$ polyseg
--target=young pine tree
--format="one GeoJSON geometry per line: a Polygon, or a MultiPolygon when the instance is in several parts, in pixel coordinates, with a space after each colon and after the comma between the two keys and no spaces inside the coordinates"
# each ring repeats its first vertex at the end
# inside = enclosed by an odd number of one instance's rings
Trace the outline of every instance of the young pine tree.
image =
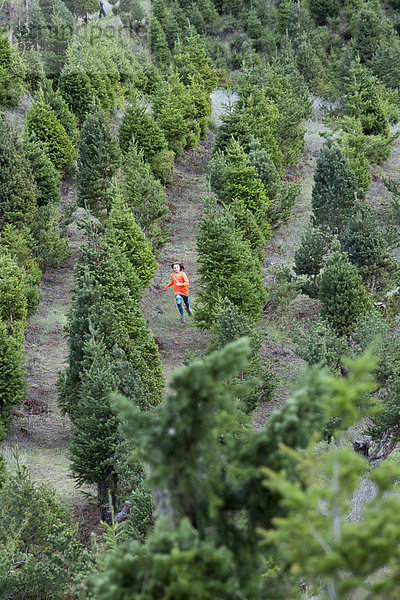
{"type": "Polygon", "coordinates": [[[256,318],[260,315],[262,307],[266,301],[266,292],[263,284],[258,260],[252,253],[250,247],[241,234],[235,227],[233,216],[227,211],[217,212],[215,201],[211,199],[206,207],[204,216],[200,226],[200,231],[197,241],[197,246],[199,257],[201,280],[201,287],[198,297],[198,308],[195,314],[200,326],[209,327],[216,321],[216,306],[226,297],[248,317],[256,318]]]}
{"type": "Polygon", "coordinates": [[[75,157],[75,149],[64,128],[53,109],[45,102],[43,94],[39,94],[26,118],[26,124],[28,135],[34,133],[39,141],[42,142],[45,149],[51,161],[60,173],[68,172],[72,168],[75,157]]]}
{"type": "Polygon", "coordinates": [[[327,140],[322,148],[318,159],[314,176],[314,186],[312,192],[312,207],[316,226],[334,233],[340,232],[346,219],[353,213],[356,202],[358,186],[354,173],[350,168],[338,145],[331,140],[327,140]]]}
{"type": "Polygon", "coordinates": [[[4,439],[9,422],[11,409],[22,402],[26,395],[26,386],[24,376],[23,362],[24,358],[24,339],[23,326],[17,323],[12,326],[1,320],[0,323],[0,440],[4,439]]]}
{"type": "Polygon", "coordinates": [[[77,176],[78,200],[80,206],[86,206],[97,215],[105,208],[108,214],[111,207],[109,189],[111,180],[118,170],[120,163],[120,151],[118,143],[111,130],[110,122],[104,111],[99,107],[93,104],[82,126],[79,143],[78,172],[77,176]]]}
{"type": "Polygon", "coordinates": [[[99,505],[107,503],[108,489],[114,496],[116,491],[116,473],[114,456],[121,440],[118,430],[118,422],[115,414],[110,405],[110,395],[117,390],[117,384],[113,372],[110,357],[104,344],[93,333],[84,346],[84,360],[81,371],[81,383],[78,401],[74,414],[74,428],[71,439],[69,454],[71,462],[71,469],[78,485],[86,483],[96,485],[98,490],[99,505]]]}
{"type": "Polygon", "coordinates": [[[166,192],[164,187],[160,181],[154,176],[151,166],[145,162],[142,151],[138,151],[137,144],[131,144],[129,151],[125,157],[124,166],[124,178],[121,189],[122,196],[132,211],[142,231],[151,242],[155,250],[163,240],[162,231],[160,228],[160,222],[168,213],[166,192]]]}
{"type": "Polygon", "coordinates": [[[153,55],[155,63],[159,68],[166,68],[171,58],[170,52],[164,31],[156,16],[151,15],[148,28],[148,39],[150,50],[153,55]]]}
{"type": "Polygon", "coordinates": [[[49,204],[57,205],[60,200],[60,194],[58,186],[60,178],[60,175],[46,152],[42,142],[37,139],[36,135],[32,132],[30,136],[25,138],[23,145],[24,152],[30,164],[33,175],[38,191],[37,206],[43,206],[49,204]]]}
{"type": "Polygon", "coordinates": [[[311,277],[315,286],[317,283],[317,277],[323,266],[325,255],[327,251],[326,239],[322,231],[317,228],[313,228],[310,226],[303,234],[300,247],[298,249],[295,254],[294,272],[298,275],[305,275],[311,277]]]}
{"type": "Polygon", "coordinates": [[[0,154],[1,158],[0,169],[0,228],[2,228],[8,223],[16,225],[23,224],[30,225],[36,217],[38,191],[35,184],[29,162],[24,155],[16,140],[9,132],[9,128],[4,118],[0,115],[0,154]]]}
{"type": "Polygon", "coordinates": [[[124,200],[118,193],[113,201],[112,208],[106,227],[106,239],[108,244],[118,246],[128,259],[140,279],[142,287],[145,288],[153,276],[157,266],[150,244],[141,230],[132,210],[124,200]]]}
{"type": "Polygon", "coordinates": [[[372,299],[367,292],[363,285],[361,277],[358,273],[356,268],[350,263],[346,253],[340,251],[339,245],[336,242],[333,247],[333,252],[326,262],[320,280],[319,297],[322,303],[321,317],[327,320],[340,335],[345,335],[349,333],[359,315],[368,313],[372,308],[372,299]]]}

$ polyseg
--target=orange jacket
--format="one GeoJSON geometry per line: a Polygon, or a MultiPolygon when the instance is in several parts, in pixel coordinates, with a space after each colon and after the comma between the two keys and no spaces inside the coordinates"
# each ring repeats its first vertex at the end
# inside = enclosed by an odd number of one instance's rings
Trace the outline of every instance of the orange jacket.
{"type": "Polygon", "coordinates": [[[173,272],[171,275],[171,282],[164,288],[165,292],[172,284],[173,290],[175,295],[179,294],[184,296],[188,296],[188,289],[189,283],[188,279],[186,275],[183,271],[177,272],[179,273],[173,272]]]}

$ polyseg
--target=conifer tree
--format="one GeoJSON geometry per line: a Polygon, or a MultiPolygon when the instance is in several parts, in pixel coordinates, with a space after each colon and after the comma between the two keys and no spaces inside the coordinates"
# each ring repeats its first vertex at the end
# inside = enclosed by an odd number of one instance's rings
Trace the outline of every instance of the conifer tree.
{"type": "Polygon", "coordinates": [[[142,547],[131,543],[119,549],[109,560],[96,592],[96,600],[111,600],[110,589],[114,599],[121,600],[128,589],[132,599],[139,599],[145,579],[152,598],[159,582],[164,581],[158,595],[164,600],[176,592],[180,598],[229,598],[233,594],[254,599],[269,596],[268,582],[263,589],[261,573],[266,573],[255,533],[257,527],[270,528],[272,517],[276,516],[279,494],[272,493],[264,487],[260,463],[278,471],[282,468],[295,478],[295,465],[283,447],[283,442],[291,448],[304,448],[309,444],[313,431],[324,423],[322,406],[326,398],[322,381],[313,373],[284,405],[274,413],[268,426],[257,432],[246,426],[243,414],[238,408],[236,397],[240,390],[229,387],[225,382],[246,368],[249,344],[242,339],[175,373],[171,383],[171,390],[157,415],[146,419],[128,402],[119,403],[120,418],[127,440],[135,440],[134,450],[140,435],[141,454],[150,466],[152,487],[162,491],[165,498],[164,525],[160,523],[142,547]],[[203,576],[203,555],[200,551],[203,543],[207,545],[207,576],[203,576]],[[225,555],[233,569],[231,573],[220,561],[225,555]],[[169,575],[177,568],[173,583],[169,575]],[[152,569],[159,560],[160,568],[152,569]],[[237,519],[238,511],[243,518],[237,519]]]}
{"type": "Polygon", "coordinates": [[[143,151],[144,159],[149,162],[160,152],[167,149],[167,142],[163,133],[160,127],[156,122],[153,116],[146,111],[145,107],[141,106],[134,97],[131,104],[127,109],[123,117],[119,130],[119,141],[121,149],[126,153],[129,149],[130,145],[133,141],[137,144],[139,149],[143,151]]]}
{"type": "Polygon", "coordinates": [[[37,205],[41,206],[49,204],[57,204],[60,200],[60,194],[58,186],[60,175],[56,168],[50,159],[41,142],[37,138],[33,132],[24,140],[23,147],[24,152],[29,161],[34,179],[38,190],[37,205]]]}
{"type": "Polygon", "coordinates": [[[162,233],[159,226],[161,219],[168,214],[166,193],[163,185],[155,177],[149,164],[144,161],[143,152],[139,151],[136,144],[132,144],[125,158],[124,167],[124,172],[125,176],[122,184],[121,191],[123,198],[131,208],[135,217],[147,239],[151,240],[154,250],[162,241],[162,233]]]}
{"type": "Polygon", "coordinates": [[[272,399],[273,393],[276,383],[276,377],[269,368],[262,365],[262,361],[260,356],[261,344],[261,336],[254,328],[248,318],[246,318],[226,297],[221,309],[217,316],[217,321],[213,329],[210,348],[214,350],[223,348],[228,344],[245,336],[249,339],[250,349],[249,361],[247,367],[241,370],[238,375],[230,380],[230,384],[238,386],[242,382],[256,377],[259,381],[250,392],[242,396],[239,392],[240,401],[242,402],[245,412],[251,412],[261,402],[266,402],[272,399]]]}
{"type": "Polygon", "coordinates": [[[200,134],[200,127],[194,122],[196,113],[192,100],[188,91],[176,76],[172,75],[160,85],[153,96],[153,108],[157,124],[159,125],[163,132],[167,141],[169,149],[173,151],[176,155],[180,155],[185,147],[196,145],[200,134]],[[197,125],[197,136],[194,144],[189,144],[190,126],[189,121],[193,121],[193,125],[197,125]]]}
{"type": "Polygon", "coordinates": [[[261,148],[260,142],[255,137],[250,145],[250,151],[248,155],[248,159],[249,165],[255,168],[259,177],[263,184],[266,195],[272,201],[277,195],[279,188],[280,177],[278,169],[275,166],[269,154],[266,150],[261,148]]]}
{"type": "Polygon", "coordinates": [[[271,204],[266,195],[264,187],[258,176],[257,170],[252,166],[250,166],[246,154],[240,144],[233,139],[226,149],[227,171],[224,178],[225,184],[221,192],[221,198],[229,203],[235,198],[241,198],[246,207],[254,213],[262,206],[269,208],[271,204]]]}
{"type": "Polygon", "coordinates": [[[70,140],[62,124],[61,124],[52,108],[45,101],[42,93],[36,100],[27,116],[26,123],[28,134],[34,133],[38,140],[42,142],[50,159],[61,174],[68,171],[72,168],[75,157],[75,149],[70,140]]]}
{"type": "Polygon", "coordinates": [[[333,247],[333,252],[326,262],[320,280],[319,297],[322,303],[321,317],[327,320],[339,334],[344,335],[349,333],[354,323],[358,316],[369,312],[372,307],[372,300],[363,286],[361,277],[354,266],[349,261],[346,253],[341,252],[337,242],[333,247]]]}
{"type": "Polygon", "coordinates": [[[348,220],[340,236],[341,247],[348,255],[350,262],[355,265],[365,280],[370,280],[376,278],[391,262],[390,251],[385,236],[384,231],[379,226],[376,217],[368,206],[363,202],[356,206],[356,211],[348,220]]]}
{"type": "Polygon", "coordinates": [[[10,45],[9,40],[3,37],[2,30],[0,33],[0,104],[4,106],[8,106],[12,107],[17,105],[21,96],[23,90],[22,83],[25,73],[25,69],[18,51],[10,45]]]}
{"type": "Polygon", "coordinates": [[[116,345],[125,353],[126,359],[136,371],[144,390],[149,398],[149,404],[155,405],[160,402],[164,384],[161,363],[157,348],[149,330],[138,302],[142,287],[140,280],[129,261],[120,249],[101,240],[95,231],[89,229],[90,244],[82,249],[81,256],[76,269],[76,281],[68,328],[69,338],[69,362],[65,375],[61,377],[59,384],[59,402],[63,410],[69,413],[73,421],[77,409],[82,381],[81,371],[84,357],[84,349],[93,325],[101,337],[111,357],[116,345]]]}
{"type": "Polygon", "coordinates": [[[217,87],[218,79],[216,71],[212,65],[211,61],[199,36],[190,32],[184,43],[178,42],[176,45],[174,55],[174,65],[177,69],[183,81],[186,85],[190,83],[190,77],[198,75],[201,77],[205,89],[209,94],[217,87]]]}
{"type": "Polygon", "coordinates": [[[151,15],[148,28],[148,39],[150,50],[154,57],[155,62],[158,67],[166,67],[171,58],[170,50],[169,50],[164,30],[157,18],[153,15],[151,15]]]}
{"type": "Polygon", "coordinates": [[[78,403],[74,415],[74,429],[71,440],[70,451],[71,469],[79,486],[85,483],[96,484],[98,491],[98,499],[100,504],[105,504],[107,500],[108,490],[115,496],[116,486],[115,454],[120,441],[118,430],[118,423],[114,412],[110,406],[110,394],[118,388],[112,369],[111,362],[104,344],[92,334],[84,346],[84,361],[81,371],[81,383],[78,403]]]}
{"type": "Polygon", "coordinates": [[[78,200],[80,206],[88,206],[96,215],[106,208],[107,214],[110,209],[110,198],[109,189],[111,180],[118,170],[120,163],[120,151],[118,143],[111,130],[111,126],[108,117],[101,108],[93,104],[82,126],[79,143],[78,172],[77,176],[78,200]]]}
{"type": "Polygon", "coordinates": [[[135,219],[133,212],[117,192],[117,194],[113,201],[112,209],[106,227],[106,239],[108,244],[118,246],[128,259],[138,276],[141,282],[141,286],[145,288],[153,276],[157,266],[150,244],[146,239],[138,223],[135,219]]]}
{"type": "Polygon", "coordinates": [[[323,266],[325,256],[327,249],[326,240],[324,234],[317,228],[310,227],[304,231],[301,241],[301,244],[295,254],[294,272],[298,275],[306,275],[313,278],[314,286],[317,282],[317,277],[323,266]]]}
{"type": "Polygon", "coordinates": [[[27,311],[27,300],[26,293],[25,272],[23,268],[18,266],[16,260],[6,253],[0,253],[0,320],[8,324],[19,323],[25,326],[27,311]]]}
{"type": "Polygon", "coordinates": [[[258,317],[266,300],[266,294],[259,267],[259,261],[252,253],[248,244],[243,238],[241,233],[235,228],[233,218],[228,211],[217,212],[215,201],[210,199],[205,209],[205,213],[200,225],[200,232],[197,238],[197,246],[199,257],[201,280],[201,288],[197,297],[198,308],[194,314],[200,325],[204,327],[210,327],[216,321],[216,310],[218,303],[226,297],[247,316],[254,318],[258,317]]]}
{"type": "Polygon", "coordinates": [[[3,320],[0,320],[0,440],[4,439],[6,433],[12,407],[20,404],[25,397],[26,391],[26,386],[24,378],[23,362],[24,356],[24,337],[22,324],[14,324],[12,327],[3,320]]]}
{"type": "Polygon", "coordinates": [[[54,91],[51,81],[47,78],[42,87],[45,99],[54,111],[72,143],[75,147],[77,142],[78,137],[77,124],[77,120],[73,112],[69,108],[67,103],[64,99],[59,89],[54,91]]]}
{"type": "Polygon", "coordinates": [[[19,267],[23,269],[25,274],[24,280],[25,288],[25,294],[27,301],[27,315],[34,314],[41,298],[38,289],[41,279],[41,272],[38,261],[33,257],[37,250],[32,233],[28,228],[24,227],[17,228],[8,224],[1,232],[0,237],[0,254],[7,254],[13,258],[19,267]]]}
{"type": "Polygon", "coordinates": [[[32,173],[29,163],[23,154],[17,143],[16,139],[9,133],[9,129],[4,118],[0,117],[0,154],[1,158],[0,169],[0,194],[1,198],[0,207],[0,225],[1,229],[7,223],[16,224],[31,224],[35,217],[37,206],[37,201],[38,191],[33,179],[32,173]]]}
{"type": "Polygon", "coordinates": [[[69,258],[72,252],[69,248],[68,237],[59,231],[58,206],[48,204],[43,206],[38,207],[35,220],[31,226],[31,231],[36,243],[34,249],[34,255],[38,262],[42,271],[52,268],[56,268],[69,258]]]}
{"type": "Polygon", "coordinates": [[[368,63],[373,56],[385,34],[385,14],[378,4],[366,3],[358,13],[353,49],[356,56],[358,55],[362,63],[368,63]]]}
{"type": "Polygon", "coordinates": [[[66,64],[61,73],[59,81],[59,89],[64,99],[73,113],[76,117],[79,123],[83,122],[89,110],[95,96],[95,92],[88,75],[82,67],[81,68],[66,64]]]}
{"type": "Polygon", "coordinates": [[[354,210],[357,198],[357,182],[354,174],[343,155],[338,145],[330,140],[327,140],[322,148],[318,159],[314,176],[314,186],[312,192],[312,206],[315,222],[318,227],[336,233],[340,232],[347,217],[351,215],[354,210]]]}

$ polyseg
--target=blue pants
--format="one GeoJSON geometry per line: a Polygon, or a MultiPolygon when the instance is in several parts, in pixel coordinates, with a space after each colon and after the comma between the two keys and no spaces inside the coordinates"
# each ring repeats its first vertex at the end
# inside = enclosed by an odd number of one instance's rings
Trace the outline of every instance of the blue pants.
{"type": "Polygon", "coordinates": [[[191,314],[191,310],[190,309],[188,296],[181,295],[176,293],[175,297],[178,309],[181,315],[182,320],[184,317],[182,302],[182,298],[183,299],[186,309],[189,315],[191,314]]]}
{"type": "Polygon", "coordinates": [[[104,5],[100,4],[100,7],[99,18],[102,18],[102,16],[106,17],[106,13],[104,7],[104,5]]]}

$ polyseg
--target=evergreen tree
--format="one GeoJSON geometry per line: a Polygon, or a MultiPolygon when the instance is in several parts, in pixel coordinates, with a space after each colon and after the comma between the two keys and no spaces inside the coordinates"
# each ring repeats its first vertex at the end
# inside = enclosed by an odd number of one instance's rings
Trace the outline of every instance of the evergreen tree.
{"type": "Polygon", "coordinates": [[[10,325],[18,322],[24,326],[27,314],[27,303],[25,277],[24,269],[18,266],[17,262],[8,253],[0,253],[0,321],[10,325]]]}
{"type": "Polygon", "coordinates": [[[3,37],[2,31],[0,31],[0,105],[13,107],[17,105],[22,94],[23,88],[22,83],[25,73],[25,69],[18,51],[10,45],[9,40],[3,37]]]}
{"type": "Polygon", "coordinates": [[[202,79],[205,90],[210,93],[217,87],[218,79],[216,71],[213,67],[211,61],[199,36],[195,35],[191,32],[185,40],[185,44],[178,42],[176,45],[174,55],[174,64],[180,75],[184,84],[189,84],[192,76],[198,75],[202,79]]]}
{"type": "Polygon", "coordinates": [[[45,149],[50,159],[54,165],[61,173],[69,171],[72,168],[75,157],[75,149],[71,142],[62,124],[61,124],[52,108],[45,102],[43,94],[40,94],[36,100],[27,116],[26,123],[28,135],[34,133],[39,141],[42,142],[45,149]]]}
{"type": "Polygon", "coordinates": [[[276,385],[276,377],[272,371],[267,367],[263,366],[260,353],[262,343],[260,334],[254,328],[249,320],[226,298],[221,309],[217,316],[217,321],[213,329],[210,347],[212,350],[224,348],[226,345],[243,337],[249,338],[250,348],[249,361],[247,367],[241,370],[238,375],[234,377],[230,380],[230,384],[237,386],[241,386],[243,381],[251,380],[256,377],[259,383],[255,385],[253,389],[243,396],[239,391],[239,396],[243,405],[245,412],[250,412],[261,402],[267,402],[272,399],[274,390],[276,385]]]}
{"type": "Polygon", "coordinates": [[[195,121],[196,112],[189,93],[185,86],[180,82],[178,77],[172,75],[158,87],[157,91],[153,96],[153,108],[157,123],[163,131],[169,147],[176,155],[180,155],[184,148],[195,145],[199,139],[200,133],[200,127],[195,121]],[[197,127],[195,143],[189,144],[190,134],[190,124],[197,127]]]}
{"type": "Polygon", "coordinates": [[[125,158],[124,167],[124,172],[125,176],[122,185],[121,191],[124,199],[131,208],[135,217],[147,239],[151,240],[154,250],[162,241],[162,232],[159,225],[161,220],[168,214],[166,193],[163,185],[155,177],[149,164],[144,161],[143,152],[138,150],[136,144],[132,144],[125,158]]]}
{"type": "Polygon", "coordinates": [[[236,396],[241,394],[240,388],[233,389],[224,383],[245,369],[250,347],[245,340],[240,340],[210,355],[202,362],[196,362],[176,372],[171,383],[171,390],[157,415],[146,419],[127,402],[120,403],[120,417],[127,440],[137,440],[138,433],[141,439],[141,454],[150,466],[152,489],[161,490],[166,499],[164,511],[165,519],[149,537],[142,549],[131,543],[117,551],[110,559],[95,594],[96,599],[109,600],[111,588],[115,598],[121,598],[128,592],[134,599],[143,594],[143,582],[146,577],[149,600],[153,597],[158,583],[164,581],[158,595],[165,600],[178,589],[179,598],[226,598],[235,593],[253,599],[268,596],[268,583],[262,591],[261,573],[266,572],[255,533],[256,527],[270,527],[272,517],[277,514],[278,494],[270,493],[263,485],[264,476],[259,467],[263,463],[279,471],[282,466],[295,478],[295,466],[282,446],[283,441],[291,448],[305,448],[310,441],[313,431],[323,423],[322,406],[326,396],[322,394],[323,385],[313,374],[284,406],[271,417],[272,424],[256,433],[246,426],[242,412],[238,410],[236,396]],[[207,544],[208,571],[212,576],[199,576],[203,571],[200,549],[202,543],[207,544]],[[233,575],[220,562],[222,556],[228,556],[233,575]],[[161,564],[156,573],[151,569],[159,559],[161,564]],[[169,574],[176,568],[176,576],[173,583],[169,574]]]}
{"type": "Polygon", "coordinates": [[[111,362],[104,344],[92,334],[84,346],[84,363],[81,370],[81,385],[78,402],[74,415],[74,429],[71,440],[70,451],[71,468],[78,485],[86,483],[97,485],[99,504],[107,503],[108,490],[115,496],[116,488],[115,454],[120,441],[116,416],[110,406],[110,394],[118,388],[112,370],[111,362]]]}
{"type": "Polygon", "coordinates": [[[385,236],[384,232],[379,226],[376,217],[365,203],[360,203],[356,208],[355,212],[348,220],[340,236],[341,247],[348,255],[350,262],[357,267],[360,273],[365,280],[375,279],[391,262],[390,251],[385,236]]]}
{"type": "Polygon", "coordinates": [[[171,56],[164,31],[157,18],[153,15],[150,16],[148,31],[148,41],[150,50],[154,57],[155,62],[158,67],[166,67],[171,58],[171,56]]]}
{"type": "Polygon", "coordinates": [[[60,200],[60,194],[58,186],[60,175],[56,168],[50,159],[41,142],[40,143],[36,136],[32,131],[31,135],[24,140],[23,147],[24,152],[29,161],[35,182],[38,190],[37,205],[41,206],[49,204],[58,204],[60,200]]]}
{"type": "Polygon", "coordinates": [[[250,151],[248,155],[248,159],[249,165],[255,168],[259,178],[262,181],[266,195],[272,201],[277,195],[279,189],[280,177],[279,172],[272,161],[270,156],[266,150],[260,147],[260,142],[255,138],[250,145],[250,151]]]}
{"type": "Polygon", "coordinates": [[[27,315],[34,314],[40,301],[40,296],[38,287],[41,280],[41,273],[38,262],[33,257],[36,251],[35,242],[31,232],[26,227],[17,229],[16,227],[8,225],[1,231],[0,238],[0,254],[7,254],[13,258],[19,267],[23,269],[25,274],[24,280],[25,288],[25,294],[27,301],[27,315]]]}
{"type": "Polygon", "coordinates": [[[59,89],[63,98],[77,119],[79,123],[83,122],[89,110],[95,96],[95,92],[88,75],[82,67],[77,67],[66,64],[61,73],[59,80],[59,89]]]}
{"type": "Polygon", "coordinates": [[[1,198],[0,209],[0,227],[2,228],[6,223],[17,224],[30,224],[35,218],[37,207],[37,201],[38,191],[33,179],[32,173],[29,163],[23,154],[17,143],[16,139],[9,133],[9,128],[5,120],[0,115],[0,194],[1,198]]]}
{"type": "Polygon", "coordinates": [[[0,440],[3,440],[6,434],[12,407],[18,405],[24,400],[26,393],[26,387],[24,377],[23,363],[24,355],[24,341],[23,326],[16,324],[11,326],[2,320],[0,322],[0,440]]]}
{"type": "Polygon", "coordinates": [[[119,247],[128,259],[140,279],[143,289],[147,286],[153,276],[157,266],[150,244],[146,239],[137,222],[132,211],[124,200],[117,194],[113,202],[111,213],[107,222],[106,233],[106,239],[108,243],[119,247]]]}
{"type": "Polygon", "coordinates": [[[360,121],[363,133],[368,136],[382,136],[383,142],[389,138],[390,132],[388,109],[388,104],[385,98],[385,93],[379,81],[371,74],[370,70],[356,61],[352,63],[350,74],[350,83],[347,88],[344,104],[344,110],[345,114],[360,121]]]}
{"type": "Polygon", "coordinates": [[[323,233],[319,229],[310,227],[302,234],[301,244],[295,254],[294,272],[298,275],[305,275],[313,277],[315,286],[317,283],[317,277],[323,266],[325,254],[327,250],[326,239],[323,233]]]}
{"type": "Polygon", "coordinates": [[[266,195],[264,187],[255,168],[250,166],[246,154],[240,144],[233,139],[226,149],[227,166],[227,170],[224,177],[225,183],[221,193],[221,198],[229,203],[236,198],[240,198],[248,209],[254,213],[262,206],[269,208],[271,204],[266,195]]]}
{"type": "Polygon", "coordinates": [[[72,253],[69,248],[68,237],[59,232],[58,207],[53,205],[45,205],[38,208],[35,221],[31,224],[31,231],[35,240],[34,255],[38,262],[42,271],[46,271],[49,268],[57,268],[70,257],[72,253]]]}
{"type": "Polygon", "coordinates": [[[77,121],[74,113],[70,110],[59,89],[54,91],[51,80],[47,79],[46,80],[42,87],[45,99],[54,111],[72,143],[75,147],[78,138],[77,121]]]}
{"type": "Polygon", "coordinates": [[[110,198],[109,189],[111,180],[116,173],[120,163],[120,150],[117,141],[112,132],[109,120],[104,111],[96,105],[92,105],[91,110],[84,122],[80,133],[77,184],[78,190],[78,201],[80,206],[88,206],[96,215],[105,209],[109,212],[110,208],[110,198]]]}
{"type": "Polygon", "coordinates": [[[199,257],[201,280],[201,288],[197,297],[198,308],[194,314],[199,324],[204,327],[209,327],[215,322],[218,303],[226,297],[247,316],[254,318],[258,317],[266,300],[266,294],[259,267],[259,261],[252,253],[248,244],[243,238],[241,233],[235,228],[233,218],[227,211],[217,212],[215,202],[211,199],[206,207],[204,217],[200,224],[200,232],[197,238],[197,248],[199,257]]]}
{"type": "Polygon", "coordinates": [[[149,162],[159,153],[167,149],[167,142],[163,133],[160,127],[156,122],[153,116],[146,111],[145,107],[141,106],[134,97],[131,104],[127,109],[123,117],[119,130],[119,141],[121,149],[126,153],[129,149],[130,145],[133,141],[137,144],[139,149],[143,151],[144,159],[149,162]]]}
{"type": "Polygon", "coordinates": [[[361,62],[368,62],[372,58],[385,34],[385,28],[384,23],[386,15],[377,3],[366,3],[361,9],[358,14],[353,48],[355,55],[359,56],[361,62]]]}
{"type": "Polygon", "coordinates": [[[122,350],[138,376],[151,405],[160,403],[164,382],[161,363],[157,348],[149,330],[138,302],[142,285],[132,266],[119,248],[100,240],[94,231],[89,231],[90,243],[84,248],[76,269],[76,281],[68,328],[69,338],[69,351],[68,368],[59,383],[59,402],[63,410],[71,415],[73,421],[79,403],[79,396],[82,383],[82,366],[84,358],[84,349],[93,325],[106,346],[111,357],[116,345],[122,350]]]}
{"type": "Polygon", "coordinates": [[[349,333],[357,317],[370,311],[372,307],[372,300],[363,286],[361,277],[354,266],[349,261],[346,253],[341,252],[337,243],[333,247],[333,252],[326,262],[323,272],[320,279],[319,297],[322,303],[321,317],[327,320],[339,334],[344,335],[349,333]]]}
{"type": "Polygon", "coordinates": [[[351,215],[355,207],[357,196],[357,182],[354,174],[343,155],[338,145],[328,139],[322,148],[318,159],[314,176],[314,186],[312,192],[312,206],[315,222],[317,226],[335,233],[340,232],[347,217],[351,215]]]}

